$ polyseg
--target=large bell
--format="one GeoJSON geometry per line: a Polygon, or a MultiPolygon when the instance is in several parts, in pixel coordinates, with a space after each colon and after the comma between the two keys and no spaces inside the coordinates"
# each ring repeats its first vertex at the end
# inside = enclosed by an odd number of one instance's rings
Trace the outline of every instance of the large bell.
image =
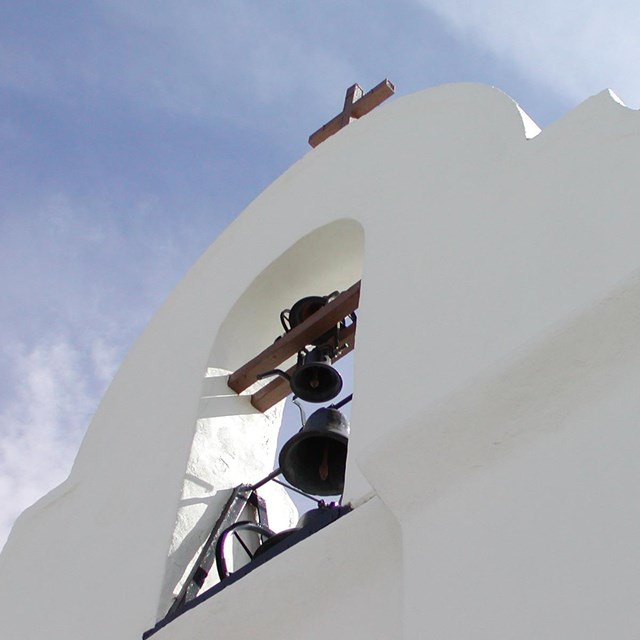
{"type": "Polygon", "coordinates": [[[318,409],[310,416],[301,430],[284,444],[279,456],[279,465],[284,477],[292,486],[312,495],[323,496],[340,495],[344,487],[349,427],[348,421],[340,411],[331,407],[318,409]]]}
{"type": "Polygon", "coordinates": [[[298,520],[296,527],[284,530],[269,537],[258,547],[254,554],[255,559],[267,551],[278,545],[292,534],[308,528],[322,526],[323,522],[327,525],[328,515],[330,518],[332,512],[335,514],[340,512],[341,508],[334,503],[330,505],[324,505],[306,512],[298,520]]]}
{"type": "Polygon", "coordinates": [[[293,393],[302,400],[315,403],[326,402],[336,397],[342,389],[343,383],[341,376],[331,365],[331,355],[324,349],[316,348],[303,357],[300,365],[290,377],[290,386],[293,393]]]}

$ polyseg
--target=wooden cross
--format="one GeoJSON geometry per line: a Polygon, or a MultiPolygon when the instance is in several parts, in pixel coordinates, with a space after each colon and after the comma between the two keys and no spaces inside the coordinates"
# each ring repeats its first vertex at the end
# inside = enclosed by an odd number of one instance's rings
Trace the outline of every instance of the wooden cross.
{"type": "Polygon", "coordinates": [[[350,123],[352,119],[357,119],[368,113],[396,92],[394,86],[389,80],[385,79],[365,95],[360,85],[355,84],[347,89],[343,111],[315,132],[309,138],[309,144],[314,148],[331,136],[350,123]]]}

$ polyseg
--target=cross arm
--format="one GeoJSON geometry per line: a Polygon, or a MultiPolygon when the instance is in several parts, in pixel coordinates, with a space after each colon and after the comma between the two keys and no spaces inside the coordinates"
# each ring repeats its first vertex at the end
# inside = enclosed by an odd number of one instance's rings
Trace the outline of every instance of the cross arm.
{"type": "Polygon", "coordinates": [[[351,112],[352,117],[359,118],[365,115],[394,94],[395,88],[393,84],[389,80],[385,79],[354,103],[351,112]]]}
{"type": "Polygon", "coordinates": [[[309,144],[314,148],[348,124],[351,118],[359,118],[365,115],[395,93],[395,87],[389,80],[385,79],[375,87],[362,96],[362,89],[356,84],[349,88],[343,111],[312,134],[309,138],[309,144]],[[352,102],[350,96],[356,100],[352,102]]]}

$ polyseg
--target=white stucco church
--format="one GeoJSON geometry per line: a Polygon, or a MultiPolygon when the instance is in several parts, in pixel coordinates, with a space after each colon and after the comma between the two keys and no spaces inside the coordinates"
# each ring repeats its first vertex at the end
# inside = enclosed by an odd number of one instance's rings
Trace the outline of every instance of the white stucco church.
{"type": "MultiPolygon", "coordinates": [[[[21,514],[0,557],[0,636],[5,640],[163,640],[488,639],[636,639],[640,634],[640,117],[607,91],[592,97],[542,132],[506,94],[481,85],[453,84],[396,99],[344,128],[307,154],[253,202],[198,261],[162,307],[128,355],[99,406],[67,481],[21,514]],[[229,578],[201,570],[197,587],[185,598],[208,536],[241,519],[255,519],[277,532],[296,526],[299,514],[282,486],[265,480],[278,465],[277,436],[288,382],[285,377],[256,375],[274,369],[298,371],[296,355],[336,322],[345,319],[330,362],[353,348],[354,378],[343,496],[321,527],[299,528],[259,559],[241,562],[238,540],[228,545],[229,578]],[[311,295],[327,298],[295,327],[282,327],[282,313],[311,295]],[[231,517],[228,512],[237,486],[255,498],[231,517]]],[[[265,538],[248,531],[252,551],[265,538]]],[[[338,403],[347,391],[310,409],[338,403]]]]}

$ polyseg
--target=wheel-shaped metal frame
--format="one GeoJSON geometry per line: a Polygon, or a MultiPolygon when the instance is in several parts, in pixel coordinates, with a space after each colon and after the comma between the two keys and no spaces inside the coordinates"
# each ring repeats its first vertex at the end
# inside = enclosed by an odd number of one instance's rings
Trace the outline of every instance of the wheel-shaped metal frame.
{"type": "MultiPolygon", "coordinates": [[[[228,577],[231,573],[228,568],[225,556],[225,547],[226,541],[229,535],[236,534],[240,531],[248,531],[257,533],[267,539],[275,535],[275,532],[265,525],[251,521],[241,521],[233,524],[223,531],[216,544],[215,553],[216,565],[219,577],[222,580],[228,577]]],[[[243,543],[243,546],[252,560],[254,558],[243,543]]]]}

